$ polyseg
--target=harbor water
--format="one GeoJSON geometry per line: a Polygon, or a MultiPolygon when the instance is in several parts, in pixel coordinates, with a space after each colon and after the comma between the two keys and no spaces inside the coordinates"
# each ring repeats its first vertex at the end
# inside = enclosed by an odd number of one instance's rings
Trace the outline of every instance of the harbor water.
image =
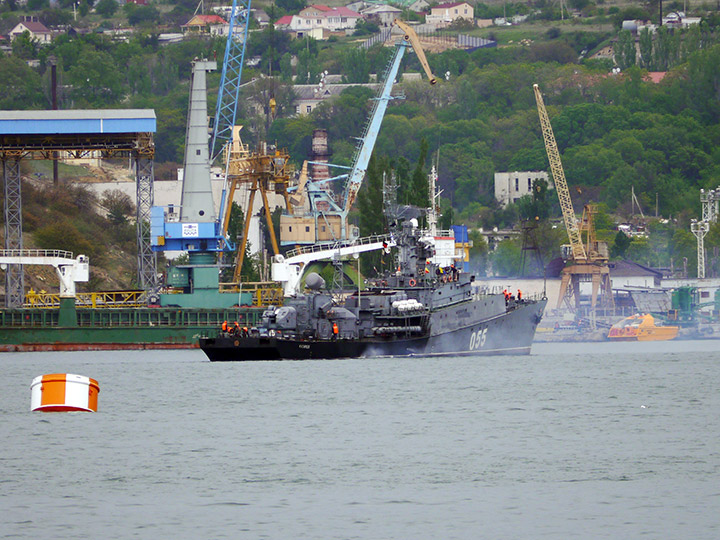
{"type": "Polygon", "coordinates": [[[336,361],[209,363],[200,351],[158,351],[0,354],[0,435],[0,538],[50,539],[108,538],[189,539],[534,539],[599,538],[718,539],[720,528],[720,341],[674,341],[658,343],[535,344],[531,357],[387,358],[336,361]],[[98,413],[30,413],[30,382],[45,373],[77,373],[99,381],[98,413]]]}

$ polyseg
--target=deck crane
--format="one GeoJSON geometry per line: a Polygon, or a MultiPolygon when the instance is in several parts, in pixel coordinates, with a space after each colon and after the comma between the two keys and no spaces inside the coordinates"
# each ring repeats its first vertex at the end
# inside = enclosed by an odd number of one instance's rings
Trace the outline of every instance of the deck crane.
{"type": "Polygon", "coordinates": [[[303,245],[327,242],[352,241],[358,236],[357,230],[350,230],[346,219],[363,181],[388,103],[393,98],[390,94],[406,49],[412,46],[431,84],[435,84],[436,80],[431,71],[417,35],[413,29],[403,21],[395,19],[394,24],[403,31],[402,39],[398,42],[396,51],[386,70],[383,83],[375,100],[374,105],[356,150],[350,173],[329,179],[333,181],[348,178],[341,194],[337,200],[325,185],[308,180],[305,184],[305,195],[309,204],[309,213],[288,213],[281,216],[281,244],[286,245],[303,245]]]}
{"type": "Polygon", "coordinates": [[[561,208],[565,225],[570,243],[570,252],[567,263],[561,274],[561,285],[557,305],[558,309],[564,301],[571,310],[579,308],[581,281],[592,281],[591,308],[594,315],[599,290],[603,305],[612,306],[613,300],[609,273],[607,244],[596,241],[593,219],[595,208],[591,205],[585,205],[580,226],[575,215],[569,190],[557,145],[541,93],[537,84],[533,86],[545,146],[561,208]],[[586,243],[582,239],[582,232],[586,232],[586,243]],[[570,301],[574,298],[574,304],[570,301]]]}
{"type": "MultiPolygon", "coordinates": [[[[234,250],[234,245],[228,241],[223,230],[222,201],[219,216],[215,209],[210,172],[211,163],[218,154],[217,145],[223,146],[230,140],[235,119],[242,67],[250,17],[250,0],[233,0],[228,36],[217,103],[217,110],[212,135],[208,135],[207,92],[207,72],[217,69],[217,62],[198,58],[193,63],[186,133],[181,203],[179,207],[151,207],[151,243],[153,251],[186,251],[190,262],[182,267],[172,267],[166,285],[175,285],[195,294],[194,300],[187,295],[185,307],[192,307],[193,303],[206,303],[209,297],[218,293],[218,253],[234,250]]],[[[182,302],[180,295],[171,295],[173,305],[182,302]]],[[[161,304],[166,301],[161,294],[161,304]]]]}

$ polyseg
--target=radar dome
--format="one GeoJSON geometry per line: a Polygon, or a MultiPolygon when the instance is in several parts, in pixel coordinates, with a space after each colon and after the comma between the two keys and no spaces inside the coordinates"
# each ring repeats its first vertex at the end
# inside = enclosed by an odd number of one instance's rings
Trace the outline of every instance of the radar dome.
{"type": "Polygon", "coordinates": [[[325,287],[325,281],[318,273],[312,272],[306,276],[305,281],[306,286],[310,289],[316,291],[321,289],[325,287]]]}

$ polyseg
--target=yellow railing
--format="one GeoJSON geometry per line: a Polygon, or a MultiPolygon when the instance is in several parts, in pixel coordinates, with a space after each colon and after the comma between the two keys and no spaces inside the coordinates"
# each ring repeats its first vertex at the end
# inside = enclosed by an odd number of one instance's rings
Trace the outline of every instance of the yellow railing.
{"type": "MultiPolygon", "coordinates": [[[[117,308],[142,307],[146,305],[146,299],[144,291],[111,291],[105,292],[77,293],[75,299],[77,308],[117,308]]],[[[42,291],[36,292],[31,289],[26,295],[25,300],[24,307],[35,308],[55,308],[59,307],[60,301],[59,293],[49,293],[42,291]]]]}
{"type": "Polygon", "coordinates": [[[283,291],[277,282],[249,282],[245,283],[220,283],[220,292],[224,293],[228,293],[232,292],[237,293],[252,293],[252,307],[261,307],[271,305],[282,305],[283,301],[283,291]]]}

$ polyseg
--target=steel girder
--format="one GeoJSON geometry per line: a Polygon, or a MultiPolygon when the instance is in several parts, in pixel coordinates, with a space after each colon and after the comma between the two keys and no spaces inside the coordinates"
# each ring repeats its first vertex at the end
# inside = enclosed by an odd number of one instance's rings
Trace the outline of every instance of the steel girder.
{"type": "MultiPolygon", "coordinates": [[[[3,160],[4,198],[5,235],[5,249],[23,249],[22,228],[22,209],[20,163],[19,159],[3,160]]],[[[22,308],[24,292],[24,274],[22,265],[11,264],[5,270],[5,308],[22,308]]]]}

